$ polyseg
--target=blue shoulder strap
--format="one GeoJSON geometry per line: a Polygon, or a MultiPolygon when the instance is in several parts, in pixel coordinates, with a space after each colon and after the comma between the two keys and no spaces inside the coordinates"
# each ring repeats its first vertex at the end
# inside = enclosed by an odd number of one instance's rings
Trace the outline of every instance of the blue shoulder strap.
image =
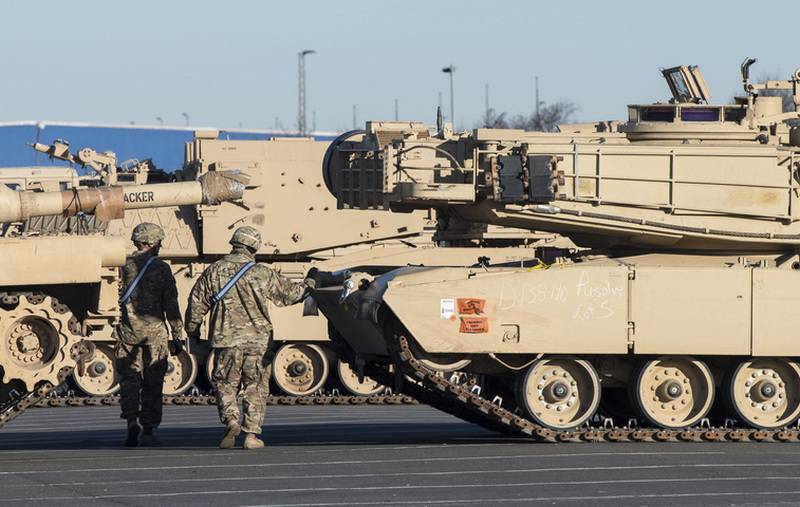
{"type": "Polygon", "coordinates": [[[156,258],[156,256],[151,256],[145,263],[144,265],[132,282],[122,297],[119,301],[119,305],[124,305],[131,296],[133,292],[141,280],[143,276],[151,264],[156,258]]]}
{"type": "Polygon", "coordinates": [[[226,294],[238,281],[247,271],[256,265],[256,263],[252,261],[248,261],[247,263],[243,265],[233,277],[221,288],[219,292],[212,297],[213,302],[217,303],[223,299],[226,294]]]}

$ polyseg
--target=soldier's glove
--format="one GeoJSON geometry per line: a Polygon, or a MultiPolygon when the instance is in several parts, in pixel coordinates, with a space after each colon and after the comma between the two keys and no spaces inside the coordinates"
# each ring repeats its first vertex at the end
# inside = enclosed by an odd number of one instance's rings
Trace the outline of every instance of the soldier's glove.
{"type": "Polygon", "coordinates": [[[176,356],[180,354],[184,349],[184,343],[182,339],[176,339],[171,340],[168,345],[169,352],[171,356],[176,356]]]}
{"type": "Polygon", "coordinates": [[[335,278],[331,272],[321,271],[314,267],[309,270],[305,278],[308,280],[313,280],[313,285],[310,285],[307,280],[306,284],[314,288],[318,289],[335,285],[337,284],[335,278]]]}

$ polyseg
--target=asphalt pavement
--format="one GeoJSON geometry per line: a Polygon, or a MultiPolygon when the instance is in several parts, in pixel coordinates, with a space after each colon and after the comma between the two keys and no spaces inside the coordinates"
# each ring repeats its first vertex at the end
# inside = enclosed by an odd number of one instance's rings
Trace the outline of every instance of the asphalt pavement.
{"type": "Polygon", "coordinates": [[[0,507],[7,505],[262,505],[295,507],[370,505],[587,505],[800,505],[800,448],[797,444],[717,443],[536,444],[494,434],[424,406],[314,406],[270,407],[264,433],[268,446],[261,451],[220,450],[215,447],[221,432],[214,407],[167,406],[159,436],[163,444],[156,448],[122,448],[124,426],[116,407],[32,409],[0,431],[0,507]]]}

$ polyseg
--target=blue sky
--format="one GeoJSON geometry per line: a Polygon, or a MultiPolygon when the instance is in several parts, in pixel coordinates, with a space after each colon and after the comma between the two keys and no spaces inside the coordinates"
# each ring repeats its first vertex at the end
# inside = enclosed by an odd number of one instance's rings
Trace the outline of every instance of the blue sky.
{"type": "Polygon", "coordinates": [[[746,56],[759,57],[753,75],[779,75],[784,78],[800,64],[797,31],[800,1],[760,3],[732,1],[678,2],[619,1],[493,2],[412,0],[390,2],[351,0],[347,2],[299,1],[156,1],[4,1],[0,7],[0,62],[4,73],[0,85],[0,121],[43,120],[154,124],[159,115],[168,124],[183,125],[182,111],[188,113],[192,124],[225,128],[273,128],[277,120],[285,129],[297,126],[297,51],[314,48],[318,53],[308,57],[308,123],[314,110],[319,130],[342,130],[352,127],[352,106],[357,104],[358,120],[394,118],[394,98],[398,99],[401,119],[433,121],[440,90],[448,106],[447,78],[440,68],[455,64],[457,125],[472,128],[484,112],[484,83],[490,86],[490,104],[497,110],[523,114],[533,110],[533,76],[539,75],[541,101],[571,100],[579,105],[578,121],[623,118],[626,104],[667,98],[667,91],[657,68],[683,64],[698,64],[703,69],[714,99],[725,101],[740,90],[738,66],[746,56]]]}

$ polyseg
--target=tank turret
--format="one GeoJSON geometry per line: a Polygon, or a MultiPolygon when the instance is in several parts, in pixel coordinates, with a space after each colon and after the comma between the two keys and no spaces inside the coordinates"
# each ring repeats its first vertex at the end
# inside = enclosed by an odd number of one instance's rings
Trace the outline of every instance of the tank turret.
{"type": "Polygon", "coordinates": [[[795,125],[800,114],[800,69],[789,80],[749,83],[745,64],[742,72],[746,95],[733,104],[709,105],[710,94],[698,67],[676,67],[662,71],[673,97],[662,103],[628,106],[628,122],[604,122],[562,126],[558,134],[505,129],[481,129],[460,133],[434,132],[418,123],[369,122],[363,141],[342,143],[325,169],[330,188],[344,208],[381,208],[398,210],[435,207],[472,221],[568,234],[582,246],[595,247],[648,245],[687,250],[780,250],[800,246],[800,178],[800,127],[795,125]],[[790,90],[796,110],[782,113],[780,97],[762,96],[765,90],[790,90]]]}

